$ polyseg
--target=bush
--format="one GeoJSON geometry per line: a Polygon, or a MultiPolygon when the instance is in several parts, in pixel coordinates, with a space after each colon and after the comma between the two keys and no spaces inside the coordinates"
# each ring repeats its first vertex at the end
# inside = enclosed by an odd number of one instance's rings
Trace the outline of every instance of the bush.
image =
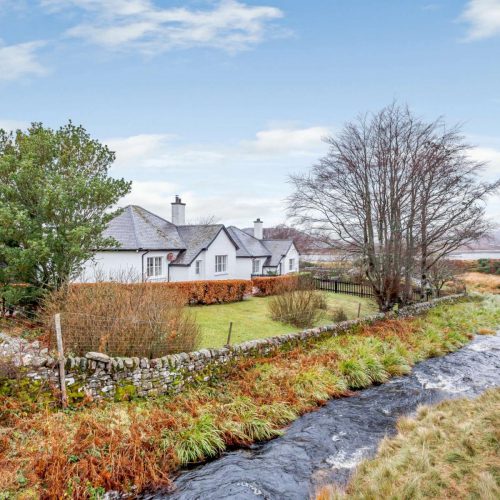
{"type": "Polygon", "coordinates": [[[500,260],[494,259],[478,259],[476,266],[476,271],[487,274],[500,274],[500,260]]]}
{"type": "Polygon", "coordinates": [[[325,299],[319,292],[312,290],[294,290],[282,293],[273,297],[268,304],[269,311],[273,320],[294,325],[300,328],[306,328],[312,326],[318,321],[321,311],[325,304],[325,299]]]}
{"type": "Polygon", "coordinates": [[[205,305],[227,303],[242,301],[245,295],[251,294],[251,281],[247,280],[211,280],[203,281],[197,281],[170,283],[155,283],[150,285],[164,287],[168,289],[173,289],[184,296],[187,303],[192,305],[201,304],[205,305]]]}
{"type": "Polygon", "coordinates": [[[288,276],[258,277],[252,279],[252,285],[254,289],[254,295],[263,297],[264,296],[270,296],[296,289],[298,284],[298,275],[286,275],[288,276]]]}
{"type": "Polygon", "coordinates": [[[343,308],[337,308],[333,310],[332,319],[335,324],[336,323],[342,322],[348,320],[347,314],[345,312],[343,308]]]}
{"type": "MultiPolygon", "coordinates": [[[[53,317],[55,313],[61,313],[61,321],[65,348],[68,353],[82,355],[90,351],[102,352],[111,356],[142,357],[156,358],[171,353],[192,351],[199,345],[200,329],[189,309],[185,307],[186,297],[173,288],[156,286],[156,284],[128,285],[117,283],[98,283],[91,286],[84,285],[72,286],[51,295],[45,302],[42,316],[46,325],[53,331],[53,317]]],[[[51,346],[55,346],[55,340],[52,332],[50,342],[51,346]]]]}

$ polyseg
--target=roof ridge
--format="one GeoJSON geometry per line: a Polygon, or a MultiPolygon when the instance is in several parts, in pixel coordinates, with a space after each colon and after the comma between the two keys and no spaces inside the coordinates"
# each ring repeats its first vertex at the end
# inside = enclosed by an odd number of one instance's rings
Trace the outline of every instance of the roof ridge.
{"type": "Polygon", "coordinates": [[[135,216],[135,206],[133,205],[128,205],[127,209],[128,208],[130,208],[131,217],[133,232],[136,243],[136,245],[139,249],[140,245],[140,244],[136,229],[135,216]]]}
{"type": "Polygon", "coordinates": [[[137,208],[138,208],[143,211],[169,224],[177,227],[176,225],[164,218],[148,210],[141,206],[137,205],[130,205],[137,208]]]}
{"type": "Polygon", "coordinates": [[[178,225],[175,227],[183,227],[181,228],[188,227],[225,227],[225,225],[221,223],[217,224],[188,224],[178,225]]]}

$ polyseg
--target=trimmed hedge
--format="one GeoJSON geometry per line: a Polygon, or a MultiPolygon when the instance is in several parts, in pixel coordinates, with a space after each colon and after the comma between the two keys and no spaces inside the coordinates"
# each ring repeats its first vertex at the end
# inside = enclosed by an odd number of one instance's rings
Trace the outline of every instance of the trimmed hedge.
{"type": "Polygon", "coordinates": [[[252,283],[254,290],[254,295],[259,296],[271,296],[283,292],[284,289],[296,289],[299,282],[299,275],[287,275],[284,276],[256,277],[252,279],[252,283]]]}
{"type": "Polygon", "coordinates": [[[198,281],[166,283],[167,287],[178,289],[180,293],[184,293],[188,304],[218,304],[242,301],[245,295],[251,294],[252,290],[252,285],[250,280],[206,280],[204,281],[198,281]]]}
{"type": "MultiPolygon", "coordinates": [[[[151,282],[143,283],[123,284],[124,289],[136,287],[150,287],[156,290],[161,294],[164,291],[169,291],[173,289],[185,296],[186,304],[217,304],[235,302],[243,300],[244,296],[252,293],[252,282],[248,280],[197,280],[199,281],[179,282],[151,282]]],[[[70,286],[77,288],[98,287],[102,285],[101,283],[83,283],[81,284],[74,284],[70,286]]]]}

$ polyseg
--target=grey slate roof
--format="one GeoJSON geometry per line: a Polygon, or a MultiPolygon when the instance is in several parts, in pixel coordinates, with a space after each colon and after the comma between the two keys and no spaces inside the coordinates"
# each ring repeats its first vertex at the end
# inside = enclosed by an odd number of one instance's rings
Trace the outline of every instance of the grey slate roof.
{"type": "Polygon", "coordinates": [[[264,264],[265,267],[273,267],[278,266],[283,257],[286,255],[290,248],[293,244],[293,240],[262,240],[262,243],[268,248],[272,255],[264,264]]]}
{"type": "Polygon", "coordinates": [[[107,248],[107,250],[182,250],[187,247],[180,237],[177,227],[173,224],[141,207],[133,205],[129,205],[123,209],[122,213],[110,221],[107,228],[103,233],[103,237],[113,237],[120,245],[116,247],[107,248]]]}
{"type": "Polygon", "coordinates": [[[233,239],[239,247],[236,253],[237,257],[271,257],[271,253],[268,248],[265,247],[261,240],[260,240],[233,226],[228,227],[228,231],[233,239]]]}
{"type": "Polygon", "coordinates": [[[285,256],[294,242],[291,240],[274,240],[270,239],[258,240],[253,235],[253,228],[246,228],[241,230],[232,226],[227,229],[229,230],[238,244],[243,250],[237,252],[237,257],[259,257],[266,256],[267,258],[263,265],[265,267],[277,267],[284,256],[285,256]]]}
{"type": "Polygon", "coordinates": [[[221,231],[225,229],[222,224],[218,224],[214,225],[196,225],[176,226],[182,239],[185,243],[186,250],[180,253],[176,260],[172,262],[172,265],[190,265],[200,252],[208,247],[221,231]]]}
{"type": "Polygon", "coordinates": [[[223,224],[207,225],[189,225],[177,226],[139,206],[129,205],[118,216],[111,220],[102,236],[114,238],[120,245],[108,248],[104,250],[180,250],[179,255],[171,265],[187,266],[191,264],[201,251],[206,250],[221,231],[225,231],[235,246],[237,257],[267,257],[263,267],[276,267],[293,244],[293,240],[260,240],[253,237],[253,229],[241,230],[233,226],[226,229],[223,224]]]}

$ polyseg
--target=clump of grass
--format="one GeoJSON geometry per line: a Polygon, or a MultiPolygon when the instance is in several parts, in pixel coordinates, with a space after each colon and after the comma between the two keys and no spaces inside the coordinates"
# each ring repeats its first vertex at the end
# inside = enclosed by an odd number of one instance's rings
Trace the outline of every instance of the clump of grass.
{"type": "Polygon", "coordinates": [[[328,400],[334,394],[339,394],[346,391],[346,385],[343,379],[339,377],[326,368],[321,366],[315,366],[304,371],[300,371],[296,376],[293,383],[294,390],[299,397],[312,401],[321,402],[328,400]]]}
{"type": "Polygon", "coordinates": [[[411,371],[411,367],[406,358],[394,350],[390,349],[383,354],[381,361],[382,365],[385,371],[391,376],[399,376],[407,374],[411,371]]]}
{"type": "Polygon", "coordinates": [[[466,399],[446,401],[434,407],[422,407],[415,418],[401,418],[398,423],[398,435],[393,438],[385,438],[381,443],[376,458],[361,463],[345,491],[333,487],[324,488],[316,497],[320,500],[382,498],[477,498],[492,499],[500,497],[499,473],[500,469],[499,441],[500,415],[500,388],[489,390],[475,400],[466,399]]]}
{"type": "Polygon", "coordinates": [[[280,430],[274,428],[270,419],[266,419],[261,413],[253,401],[246,397],[237,397],[229,404],[224,407],[223,413],[226,417],[222,427],[227,436],[229,441],[238,444],[247,444],[258,441],[268,440],[281,434],[280,430]]]}
{"type": "Polygon", "coordinates": [[[385,369],[383,365],[378,358],[373,357],[369,357],[364,359],[364,364],[368,375],[370,379],[373,383],[384,383],[389,379],[390,375],[385,369]]]}
{"type": "Polygon", "coordinates": [[[218,455],[225,448],[225,444],[222,438],[220,429],[215,424],[213,415],[205,414],[198,418],[188,427],[177,435],[175,441],[175,451],[179,460],[180,464],[184,465],[195,462],[218,455]]]}
{"type": "Polygon", "coordinates": [[[360,389],[366,387],[372,383],[366,366],[359,360],[352,358],[343,360],[339,364],[339,371],[345,379],[349,387],[353,389],[360,389]]]}

